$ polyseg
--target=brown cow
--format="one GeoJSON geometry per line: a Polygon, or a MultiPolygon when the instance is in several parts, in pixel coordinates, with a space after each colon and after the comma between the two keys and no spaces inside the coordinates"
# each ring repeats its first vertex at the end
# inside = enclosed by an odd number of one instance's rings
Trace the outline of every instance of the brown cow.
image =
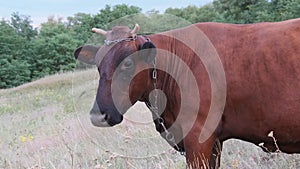
{"type": "Polygon", "coordinates": [[[95,126],[104,127],[116,125],[122,121],[123,115],[131,105],[138,101],[145,102],[152,111],[156,128],[176,150],[185,152],[188,165],[192,168],[198,168],[207,166],[214,167],[219,165],[220,150],[224,141],[231,138],[241,139],[258,145],[263,142],[265,147],[272,152],[278,150],[288,153],[300,153],[300,18],[276,23],[264,23],[240,25],[217,23],[200,23],[183,28],[148,36],[137,36],[138,24],[132,31],[127,27],[115,27],[110,31],[96,29],[92,30],[106,36],[106,44],[101,47],[87,45],[79,48],[74,53],[75,57],[84,62],[97,65],[100,74],[99,87],[94,105],[90,113],[91,121],[95,126]],[[267,135],[271,132],[277,141],[276,145],[273,139],[267,135]]]}

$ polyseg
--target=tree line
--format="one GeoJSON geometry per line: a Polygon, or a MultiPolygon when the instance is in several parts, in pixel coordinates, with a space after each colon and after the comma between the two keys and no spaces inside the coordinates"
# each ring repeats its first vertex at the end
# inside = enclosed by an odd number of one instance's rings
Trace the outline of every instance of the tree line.
{"type": "Polygon", "coordinates": [[[98,36],[93,35],[91,31],[91,27],[97,27],[105,29],[109,29],[111,25],[120,25],[125,24],[132,27],[136,22],[143,25],[141,32],[148,33],[154,33],[188,25],[192,23],[210,21],[232,23],[252,23],[266,21],[275,22],[300,17],[300,0],[216,0],[211,3],[200,7],[196,6],[189,6],[185,8],[169,8],[162,14],[155,10],[148,11],[146,14],[142,14],[142,9],[138,7],[126,5],[107,6],[96,14],[77,13],[73,16],[69,16],[65,20],[49,17],[47,22],[41,24],[40,29],[34,28],[31,24],[30,16],[23,15],[16,13],[12,14],[10,20],[0,20],[0,88],[9,88],[49,75],[61,72],[74,70],[76,63],[72,55],[75,48],[86,43],[102,43],[98,36]]]}
{"type": "Polygon", "coordinates": [[[300,17],[300,0],[242,0],[214,0],[213,2],[199,8],[195,6],[190,6],[186,8],[181,9],[175,8],[170,8],[166,10],[166,12],[186,19],[193,23],[198,22],[214,21],[217,22],[234,23],[243,24],[261,22],[273,22],[286,20],[300,17]]]}

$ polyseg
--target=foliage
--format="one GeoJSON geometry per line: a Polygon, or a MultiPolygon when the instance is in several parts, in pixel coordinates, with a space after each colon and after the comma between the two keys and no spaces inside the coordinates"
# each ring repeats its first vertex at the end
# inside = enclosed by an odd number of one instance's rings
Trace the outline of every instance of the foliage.
{"type": "Polygon", "coordinates": [[[290,19],[295,18],[299,18],[300,16],[300,0],[272,0],[270,3],[270,11],[273,11],[273,14],[272,21],[278,21],[290,19]]]}
{"type": "Polygon", "coordinates": [[[89,14],[82,13],[78,13],[73,16],[74,17],[69,17],[67,18],[68,22],[67,23],[67,27],[73,30],[75,34],[74,35],[73,37],[77,40],[81,42],[81,44],[87,41],[89,37],[93,36],[92,35],[92,32],[90,31],[95,24],[94,19],[94,17],[89,14]]]}
{"type": "Polygon", "coordinates": [[[99,13],[94,16],[95,26],[100,28],[107,29],[107,24],[120,18],[126,16],[134,14],[137,14],[141,12],[141,8],[133,6],[129,6],[122,4],[124,5],[117,5],[113,7],[113,8],[107,5],[106,5],[105,9],[101,9],[99,13]]]}
{"type": "Polygon", "coordinates": [[[37,31],[36,27],[35,30],[31,24],[30,18],[29,16],[21,15],[17,14],[19,13],[13,13],[11,19],[11,23],[10,23],[12,27],[13,27],[17,34],[23,37],[27,38],[27,40],[29,40],[37,35],[37,31]]]}
{"type": "Polygon", "coordinates": [[[28,64],[25,59],[22,53],[26,53],[25,49],[26,47],[26,39],[23,37],[17,34],[13,28],[7,23],[1,20],[0,25],[0,47],[1,45],[0,52],[0,88],[2,88],[16,86],[29,81],[30,77],[30,73],[28,70],[29,65],[28,64]]]}
{"type": "Polygon", "coordinates": [[[265,2],[267,1],[263,0],[246,0],[242,1],[236,0],[221,0],[217,1],[214,1],[214,5],[216,9],[219,13],[226,21],[226,22],[235,23],[251,23],[255,22],[256,14],[257,16],[257,11],[260,7],[264,8],[266,4],[265,2]]]}
{"type": "Polygon", "coordinates": [[[231,23],[243,23],[241,24],[268,21],[272,22],[276,21],[280,21],[300,17],[300,0],[242,0],[244,1],[236,0],[214,0],[213,3],[208,4],[201,7],[191,6],[184,8],[167,8],[166,13],[175,15],[179,17],[183,18],[193,23],[200,22],[213,21],[231,23]]]}
{"type": "Polygon", "coordinates": [[[35,78],[43,77],[43,76],[56,73],[56,72],[72,70],[75,66],[75,62],[73,58],[72,53],[74,49],[79,43],[73,37],[73,32],[69,29],[60,21],[49,20],[47,23],[42,24],[39,36],[32,41],[33,50],[32,56],[36,56],[33,58],[29,58],[32,68],[31,73],[32,71],[32,77],[35,78]]]}
{"type": "Polygon", "coordinates": [[[175,8],[168,8],[165,13],[174,15],[187,20],[192,23],[201,22],[213,21],[216,16],[216,13],[213,12],[214,8],[213,4],[208,4],[199,8],[195,6],[189,6],[185,8],[181,9],[175,8]]]}
{"type": "Polygon", "coordinates": [[[300,0],[214,0],[213,2],[200,7],[194,6],[189,6],[185,8],[169,8],[162,14],[157,10],[148,11],[145,15],[141,14],[141,8],[134,6],[124,5],[117,5],[112,7],[107,5],[95,15],[82,13],[78,13],[73,16],[67,17],[67,21],[64,21],[60,18],[56,20],[50,17],[47,22],[42,24],[39,31],[31,25],[30,16],[22,15],[18,13],[13,13],[9,21],[4,20],[0,21],[0,88],[8,88],[16,86],[50,74],[54,74],[58,72],[73,70],[76,64],[72,54],[75,48],[85,43],[94,43],[101,44],[104,39],[99,39],[100,36],[94,36],[90,30],[94,27],[109,29],[113,26],[118,25],[126,25],[132,28],[136,22],[142,26],[140,32],[145,34],[150,33],[154,33],[185,26],[191,23],[211,21],[233,23],[250,23],[266,21],[280,21],[300,17],[300,0]]]}

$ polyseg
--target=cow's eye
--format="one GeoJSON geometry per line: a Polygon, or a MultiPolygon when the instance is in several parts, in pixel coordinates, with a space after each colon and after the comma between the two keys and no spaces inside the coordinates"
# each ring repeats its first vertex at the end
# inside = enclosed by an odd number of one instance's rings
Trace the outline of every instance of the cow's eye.
{"type": "Polygon", "coordinates": [[[133,59],[131,58],[126,58],[126,59],[122,61],[118,74],[119,76],[122,80],[126,80],[126,81],[130,79],[133,75],[135,70],[135,63],[133,59]]]}
{"type": "Polygon", "coordinates": [[[134,61],[130,58],[126,59],[125,59],[121,68],[123,70],[127,70],[133,68],[134,64],[134,61]]]}

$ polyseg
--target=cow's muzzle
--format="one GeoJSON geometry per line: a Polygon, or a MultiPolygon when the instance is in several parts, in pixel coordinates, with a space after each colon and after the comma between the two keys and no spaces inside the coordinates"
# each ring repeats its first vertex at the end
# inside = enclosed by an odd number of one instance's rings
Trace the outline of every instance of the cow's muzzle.
{"type": "Polygon", "coordinates": [[[100,127],[110,127],[110,126],[106,120],[104,119],[106,119],[105,115],[96,115],[91,113],[90,116],[91,123],[95,126],[100,127]]]}
{"type": "Polygon", "coordinates": [[[100,110],[98,104],[95,102],[91,111],[90,112],[90,118],[91,122],[94,126],[101,127],[109,127],[113,126],[122,122],[123,118],[123,117],[119,112],[114,110],[115,109],[103,111],[100,110]]]}

